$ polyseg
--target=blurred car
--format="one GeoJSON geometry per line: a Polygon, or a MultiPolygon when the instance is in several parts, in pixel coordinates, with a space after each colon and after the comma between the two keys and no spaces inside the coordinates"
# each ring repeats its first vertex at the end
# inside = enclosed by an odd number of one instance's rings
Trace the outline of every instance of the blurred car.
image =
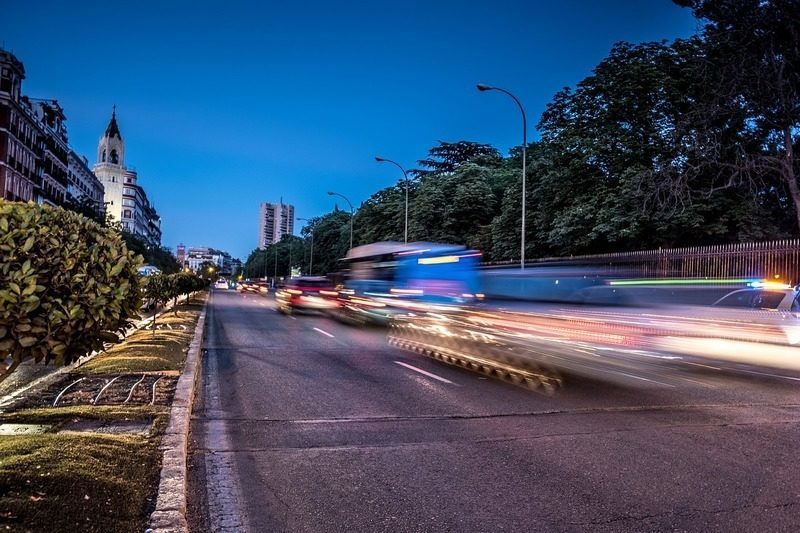
{"type": "Polygon", "coordinates": [[[319,276],[315,277],[307,276],[289,279],[285,284],[276,291],[276,298],[279,312],[289,314],[295,311],[323,311],[336,308],[338,304],[336,298],[338,294],[329,278],[319,276]]]}
{"type": "Polygon", "coordinates": [[[751,287],[733,291],[716,301],[713,306],[742,309],[774,310],[779,311],[800,312],[800,290],[796,287],[780,284],[767,283],[763,284],[755,284],[751,287]]]}
{"type": "Polygon", "coordinates": [[[220,279],[215,282],[214,288],[217,289],[227,289],[229,288],[228,281],[224,279],[220,279]]]}
{"type": "Polygon", "coordinates": [[[256,283],[256,292],[266,295],[269,291],[269,285],[267,281],[260,280],[254,283],[256,283]]]}
{"type": "Polygon", "coordinates": [[[244,280],[239,283],[237,287],[238,290],[243,293],[259,293],[259,287],[256,281],[250,280],[244,280]]]}

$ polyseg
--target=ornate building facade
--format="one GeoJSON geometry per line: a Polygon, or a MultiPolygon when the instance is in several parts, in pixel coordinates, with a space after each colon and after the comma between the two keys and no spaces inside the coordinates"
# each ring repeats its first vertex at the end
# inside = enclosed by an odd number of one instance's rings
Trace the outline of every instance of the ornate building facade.
{"type": "Polygon", "coordinates": [[[150,245],[160,246],[161,240],[160,218],[155,208],[150,202],[144,189],[139,185],[137,172],[125,166],[125,145],[116,118],[116,113],[114,109],[109,123],[98,144],[97,162],[92,170],[104,186],[104,200],[106,211],[114,220],[120,222],[124,230],[143,237],[150,245]]]}
{"type": "Polygon", "coordinates": [[[0,48],[0,198],[15,201],[34,201],[40,204],[62,206],[68,199],[75,200],[86,197],[94,202],[98,211],[102,212],[103,186],[89,169],[85,160],[69,148],[64,110],[56,100],[30,98],[22,94],[22,82],[25,78],[25,66],[12,54],[0,48]]]}

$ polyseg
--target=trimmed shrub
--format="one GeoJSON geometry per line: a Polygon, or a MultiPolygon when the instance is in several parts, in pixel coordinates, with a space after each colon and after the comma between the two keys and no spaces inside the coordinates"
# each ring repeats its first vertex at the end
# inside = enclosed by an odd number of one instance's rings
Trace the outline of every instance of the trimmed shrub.
{"type": "Polygon", "coordinates": [[[0,200],[0,358],[14,358],[6,375],[25,359],[31,357],[37,362],[54,360],[56,364],[68,364],[75,358],[102,348],[104,342],[118,342],[117,333],[124,331],[132,319],[137,317],[140,303],[138,268],[142,259],[128,251],[119,234],[80,215],[63,209],[38,206],[32,203],[9,202],[0,200]]]}

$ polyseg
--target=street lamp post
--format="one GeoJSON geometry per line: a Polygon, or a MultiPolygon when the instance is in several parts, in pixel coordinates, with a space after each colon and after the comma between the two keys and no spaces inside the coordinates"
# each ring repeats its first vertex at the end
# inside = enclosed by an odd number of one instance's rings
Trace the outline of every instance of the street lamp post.
{"type": "Polygon", "coordinates": [[[504,89],[483,84],[477,84],[476,87],[481,92],[493,90],[501,92],[511,97],[517,104],[522,114],[523,130],[522,161],[522,209],[521,232],[521,255],[520,266],[524,271],[525,265],[525,239],[526,233],[525,229],[526,223],[526,159],[527,137],[527,123],[525,111],[520,101],[510,92],[504,89]]]}
{"type": "Polygon", "coordinates": [[[378,162],[387,162],[393,164],[399,168],[402,172],[404,176],[405,188],[405,214],[404,237],[404,243],[408,243],[408,225],[409,193],[409,183],[407,173],[405,169],[401,165],[396,162],[392,160],[376,156],[375,159],[378,162]]]}
{"type": "Polygon", "coordinates": [[[342,198],[347,202],[349,206],[351,211],[350,230],[350,249],[354,248],[353,247],[353,223],[354,211],[352,203],[343,195],[339,193],[329,191],[327,194],[333,196],[338,196],[342,198]]]}
{"type": "MultiPolygon", "coordinates": [[[[308,274],[313,275],[312,271],[313,267],[313,255],[314,233],[314,228],[312,224],[311,229],[311,237],[310,254],[308,274]]],[[[306,218],[296,218],[300,221],[310,222],[310,220],[306,218]]]]}

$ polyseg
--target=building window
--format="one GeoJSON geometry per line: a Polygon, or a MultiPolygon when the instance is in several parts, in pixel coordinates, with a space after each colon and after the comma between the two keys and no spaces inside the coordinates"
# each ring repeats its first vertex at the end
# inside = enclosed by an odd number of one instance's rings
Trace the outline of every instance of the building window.
{"type": "Polygon", "coordinates": [[[109,161],[113,164],[117,164],[119,163],[118,158],[118,154],[116,150],[112,149],[110,156],[111,161],[109,161]]]}
{"type": "Polygon", "coordinates": [[[104,149],[102,153],[101,160],[101,162],[105,162],[106,160],[106,150],[104,149]]]}
{"type": "Polygon", "coordinates": [[[123,213],[123,217],[126,218],[132,218],[131,211],[129,210],[125,210],[123,213]]]}

